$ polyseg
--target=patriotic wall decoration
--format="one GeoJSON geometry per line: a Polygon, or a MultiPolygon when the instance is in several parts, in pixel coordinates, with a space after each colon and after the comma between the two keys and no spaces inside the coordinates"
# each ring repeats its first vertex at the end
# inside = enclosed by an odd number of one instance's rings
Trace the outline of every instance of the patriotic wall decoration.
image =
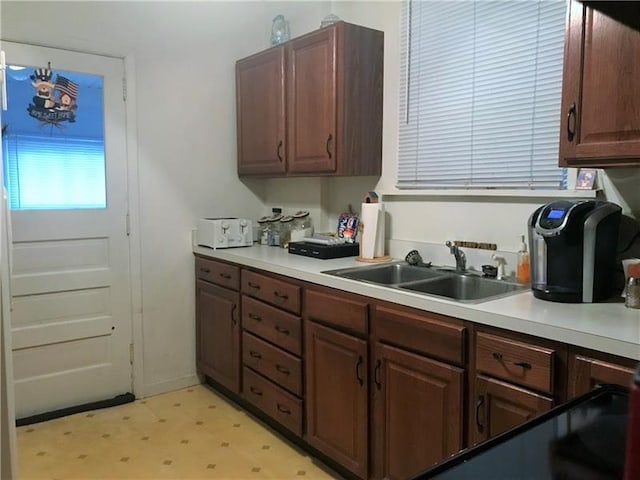
{"type": "Polygon", "coordinates": [[[48,67],[37,68],[30,77],[32,85],[35,89],[35,94],[27,109],[29,115],[43,123],[57,125],[61,122],[75,122],[75,112],[77,108],[78,85],[64,76],[56,75],[55,81],[52,82],[53,73],[49,65],[48,67]]]}

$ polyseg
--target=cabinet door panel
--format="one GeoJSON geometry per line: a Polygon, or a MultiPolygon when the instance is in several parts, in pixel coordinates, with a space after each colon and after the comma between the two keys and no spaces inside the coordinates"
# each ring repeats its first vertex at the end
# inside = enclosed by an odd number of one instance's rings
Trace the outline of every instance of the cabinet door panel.
{"type": "Polygon", "coordinates": [[[565,48],[562,111],[562,128],[560,138],[560,165],[578,166],[638,165],[640,161],[640,84],[637,80],[640,76],[640,9],[638,2],[598,2],[597,9],[574,0],[570,4],[570,13],[565,48]]]}
{"type": "Polygon", "coordinates": [[[366,478],[367,470],[367,421],[368,417],[367,398],[367,342],[308,321],[305,325],[306,379],[306,440],[313,446],[362,478],[366,478]]]}
{"type": "Polygon", "coordinates": [[[474,429],[476,443],[486,440],[529,420],[553,407],[553,400],[547,397],[513,385],[486,377],[478,375],[475,382],[476,392],[475,424],[474,429]]]}
{"type": "Polygon", "coordinates": [[[285,62],[284,47],[277,47],[237,62],[236,67],[236,84],[238,159],[238,175],[284,174],[286,168],[285,105],[285,62]]]}
{"type": "Polygon", "coordinates": [[[290,42],[288,46],[288,67],[289,71],[288,100],[288,125],[289,131],[288,170],[293,173],[311,173],[334,172],[336,168],[336,88],[337,84],[336,55],[336,28],[329,28],[290,42]]]}
{"type": "Polygon", "coordinates": [[[634,369],[615,364],[598,360],[592,358],[576,355],[573,363],[574,368],[571,374],[570,389],[569,393],[571,397],[576,397],[590,391],[598,384],[614,384],[628,387],[631,383],[634,369]]]}
{"type": "Polygon", "coordinates": [[[240,363],[240,335],[238,306],[239,302],[239,293],[201,281],[196,282],[197,354],[197,366],[200,371],[234,392],[239,393],[240,363]]]}
{"type": "Polygon", "coordinates": [[[392,347],[377,343],[375,349],[374,384],[372,388],[374,402],[375,428],[374,448],[375,478],[394,479],[403,479],[412,477],[421,471],[455,453],[463,447],[463,392],[464,370],[392,347]]]}

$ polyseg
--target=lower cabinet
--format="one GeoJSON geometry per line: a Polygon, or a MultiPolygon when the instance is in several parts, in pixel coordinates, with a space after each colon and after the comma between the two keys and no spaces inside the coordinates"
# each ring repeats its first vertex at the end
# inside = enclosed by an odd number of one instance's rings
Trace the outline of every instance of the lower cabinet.
{"type": "Polygon", "coordinates": [[[196,257],[196,347],[198,370],[247,401],[329,459],[361,479],[408,479],[469,445],[482,442],[550,410],[554,404],[590,391],[598,383],[629,385],[635,361],[444,316],[282,277],[242,268],[232,264],[196,257]]]}
{"type": "Polygon", "coordinates": [[[462,449],[463,445],[463,384],[465,377],[463,369],[443,363],[387,345],[376,343],[372,362],[373,372],[372,394],[373,404],[372,441],[373,479],[407,479],[462,449]]]}
{"type": "Polygon", "coordinates": [[[302,400],[286,391],[245,366],[243,369],[243,394],[245,398],[265,413],[295,434],[301,437],[302,431],[302,400]]]}
{"type": "Polygon", "coordinates": [[[475,408],[475,444],[486,440],[527,421],[552,408],[554,404],[553,399],[526,389],[504,382],[480,375],[476,375],[475,382],[476,401],[475,408]]]}
{"type": "Polygon", "coordinates": [[[305,438],[308,443],[361,478],[367,478],[368,414],[367,341],[307,320],[305,324],[306,424],[306,433],[305,438]]]}
{"type": "Polygon", "coordinates": [[[569,393],[570,398],[576,397],[585,393],[593,389],[597,384],[610,384],[621,385],[626,387],[630,386],[634,370],[633,366],[625,366],[577,354],[570,360],[570,372],[569,393]]]}
{"type": "Polygon", "coordinates": [[[236,393],[240,392],[240,339],[239,312],[240,294],[236,291],[231,290],[200,280],[196,280],[196,326],[197,332],[196,357],[197,367],[199,371],[236,393]]]}

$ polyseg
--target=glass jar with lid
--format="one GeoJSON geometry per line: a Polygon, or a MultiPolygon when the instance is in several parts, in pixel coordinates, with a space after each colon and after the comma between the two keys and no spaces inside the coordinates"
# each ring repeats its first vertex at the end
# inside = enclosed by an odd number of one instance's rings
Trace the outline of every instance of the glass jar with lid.
{"type": "Polygon", "coordinates": [[[279,246],[280,242],[280,222],[282,215],[278,214],[273,216],[268,219],[269,228],[268,241],[268,245],[273,246],[279,246]]]}
{"type": "Polygon", "coordinates": [[[257,220],[258,226],[258,243],[261,245],[268,245],[269,239],[269,234],[270,228],[269,217],[265,216],[257,220]]]}
{"type": "Polygon", "coordinates": [[[280,239],[279,246],[282,248],[288,248],[290,240],[291,231],[292,225],[294,218],[293,216],[283,216],[280,221],[280,239]]]}
{"type": "Polygon", "coordinates": [[[293,216],[293,222],[291,228],[291,232],[290,236],[291,238],[290,242],[302,241],[306,237],[310,237],[313,233],[313,227],[311,218],[308,211],[297,211],[293,216]]]}

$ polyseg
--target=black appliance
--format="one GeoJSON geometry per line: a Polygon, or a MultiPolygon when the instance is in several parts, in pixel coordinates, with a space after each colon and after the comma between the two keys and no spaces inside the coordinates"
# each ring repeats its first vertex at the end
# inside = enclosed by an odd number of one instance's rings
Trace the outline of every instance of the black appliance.
{"type": "Polygon", "coordinates": [[[629,391],[619,386],[605,385],[562,405],[522,425],[469,449],[465,450],[448,460],[416,476],[413,480],[561,480],[622,480],[625,473],[625,448],[628,417],[629,391]]]}
{"type": "Polygon", "coordinates": [[[539,207],[530,217],[528,223],[528,233],[530,249],[531,285],[534,296],[541,299],[558,302],[575,303],[588,303],[601,301],[610,297],[613,292],[616,252],[621,214],[621,207],[611,202],[590,200],[586,201],[558,200],[539,207]]]}

